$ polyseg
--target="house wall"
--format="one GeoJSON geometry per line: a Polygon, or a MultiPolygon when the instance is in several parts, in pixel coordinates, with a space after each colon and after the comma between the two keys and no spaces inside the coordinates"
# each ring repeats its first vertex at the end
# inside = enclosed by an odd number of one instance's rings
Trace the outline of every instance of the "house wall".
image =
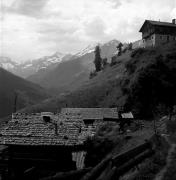
{"type": "Polygon", "coordinates": [[[161,45],[161,44],[169,42],[176,41],[176,36],[170,35],[156,34],[155,35],[155,45],[158,46],[156,45],[161,45]]]}
{"type": "Polygon", "coordinates": [[[175,41],[176,41],[176,36],[170,35],[156,34],[154,34],[149,37],[145,39],[143,39],[144,47],[143,45],[144,49],[146,47],[152,47],[160,45],[164,43],[175,41]]]}
{"type": "Polygon", "coordinates": [[[155,35],[154,34],[152,35],[147,38],[143,39],[143,45],[144,49],[146,47],[151,47],[155,46],[155,35]]]}

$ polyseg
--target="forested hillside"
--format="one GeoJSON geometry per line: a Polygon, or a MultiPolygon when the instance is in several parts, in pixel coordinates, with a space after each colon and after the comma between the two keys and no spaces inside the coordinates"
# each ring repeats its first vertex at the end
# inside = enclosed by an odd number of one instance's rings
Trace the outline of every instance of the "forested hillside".
{"type": "MultiPolygon", "coordinates": [[[[63,107],[103,107],[124,106],[128,110],[132,110],[135,114],[142,115],[145,117],[151,116],[159,109],[155,108],[155,112],[153,107],[156,106],[160,109],[164,108],[163,112],[167,110],[170,106],[167,100],[167,94],[171,95],[171,99],[175,98],[174,92],[175,88],[176,76],[175,72],[176,62],[175,54],[176,48],[176,43],[166,44],[163,46],[155,48],[138,49],[131,51],[127,51],[120,56],[116,56],[114,65],[109,65],[103,70],[99,72],[94,78],[87,81],[79,88],[72,92],[69,92],[61,95],[56,98],[44,102],[24,110],[28,112],[39,111],[57,111],[63,107]],[[156,97],[154,102],[151,100],[155,99],[152,97],[156,97]],[[168,84],[169,88],[166,88],[168,84]],[[160,97],[166,97],[165,99],[160,97]],[[151,105],[150,107],[147,105],[151,105]]],[[[172,102],[171,106],[176,102],[172,102]]]]}

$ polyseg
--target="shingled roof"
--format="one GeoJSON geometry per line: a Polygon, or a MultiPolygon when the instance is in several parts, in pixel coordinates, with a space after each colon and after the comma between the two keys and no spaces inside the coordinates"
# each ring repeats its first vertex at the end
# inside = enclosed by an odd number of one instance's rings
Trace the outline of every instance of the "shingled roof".
{"type": "Polygon", "coordinates": [[[118,115],[117,108],[62,108],[61,113],[63,114],[72,115],[70,114],[78,115],[81,117],[79,118],[86,119],[96,119],[103,120],[103,118],[118,118],[118,115]]]}
{"type": "Polygon", "coordinates": [[[52,123],[45,123],[40,113],[34,114],[26,114],[16,113],[18,114],[14,114],[12,119],[0,132],[0,144],[13,145],[50,145],[69,146],[82,145],[84,142],[87,136],[95,133],[95,128],[97,128],[93,126],[89,128],[89,131],[87,131],[86,127],[78,116],[74,117],[67,116],[56,114],[52,116],[52,123]],[[55,124],[57,124],[57,130],[55,125],[55,124]],[[87,135],[86,132],[90,132],[87,135]],[[80,131],[81,128],[81,133],[80,131]]]}
{"type": "Polygon", "coordinates": [[[145,21],[140,30],[138,31],[141,32],[142,32],[142,30],[145,24],[148,23],[149,23],[155,26],[165,26],[169,27],[176,28],[176,24],[167,22],[154,21],[150,20],[145,20],[145,21]]]}
{"type": "Polygon", "coordinates": [[[95,134],[97,126],[102,122],[103,118],[118,118],[117,108],[63,108],[59,114],[45,113],[36,113],[32,114],[18,113],[12,115],[12,120],[8,122],[8,124],[0,130],[0,144],[13,145],[46,145],[69,146],[82,145],[88,136],[92,136],[95,134]],[[84,124],[84,119],[92,119],[96,120],[93,124],[89,125],[84,124]],[[49,116],[51,119],[51,121],[45,121],[44,116],[49,116]]]}

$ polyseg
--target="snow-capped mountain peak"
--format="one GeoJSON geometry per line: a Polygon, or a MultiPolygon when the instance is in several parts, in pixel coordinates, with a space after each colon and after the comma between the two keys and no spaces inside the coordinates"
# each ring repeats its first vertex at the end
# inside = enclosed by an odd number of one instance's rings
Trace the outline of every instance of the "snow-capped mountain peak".
{"type": "Polygon", "coordinates": [[[94,43],[89,45],[86,47],[86,48],[75,54],[75,56],[80,57],[86,54],[92,53],[95,49],[96,46],[101,44],[97,43],[94,43]]]}
{"type": "Polygon", "coordinates": [[[13,61],[9,58],[8,57],[4,57],[0,56],[0,67],[1,67],[7,70],[11,69],[18,65],[19,64],[13,61]]]}

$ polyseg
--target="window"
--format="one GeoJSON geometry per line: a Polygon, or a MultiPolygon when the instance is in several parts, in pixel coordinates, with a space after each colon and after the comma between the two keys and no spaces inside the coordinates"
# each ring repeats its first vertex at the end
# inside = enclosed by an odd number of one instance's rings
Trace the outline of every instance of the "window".
{"type": "Polygon", "coordinates": [[[161,35],[160,37],[161,41],[163,38],[161,35]]]}
{"type": "Polygon", "coordinates": [[[169,34],[167,37],[167,41],[171,40],[170,39],[169,34]]]}
{"type": "Polygon", "coordinates": [[[47,123],[51,122],[51,117],[49,116],[43,116],[43,120],[47,123]]]}

